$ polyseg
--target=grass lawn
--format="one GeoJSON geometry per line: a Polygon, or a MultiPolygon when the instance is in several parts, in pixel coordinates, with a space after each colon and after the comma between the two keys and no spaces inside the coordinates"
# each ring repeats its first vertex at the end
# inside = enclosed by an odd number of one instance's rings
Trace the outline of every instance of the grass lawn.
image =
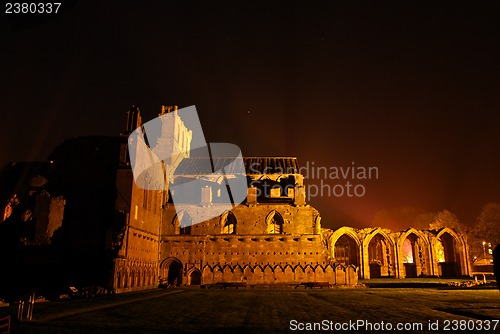
{"type": "MultiPolygon", "coordinates": [[[[389,322],[395,325],[399,322],[420,322],[427,326],[429,320],[440,321],[456,319],[479,321],[486,319],[500,319],[500,291],[491,289],[476,290],[466,289],[410,289],[406,288],[308,289],[248,289],[168,289],[101,297],[93,299],[40,303],[35,305],[34,321],[14,324],[13,333],[195,333],[199,332],[234,333],[278,333],[290,331],[290,321],[294,319],[300,322],[320,322],[324,320],[339,322],[366,320],[372,322],[389,322]]],[[[0,317],[7,311],[15,313],[15,307],[0,309],[0,317]]],[[[495,330],[489,332],[500,332],[500,323],[495,330]]]]}

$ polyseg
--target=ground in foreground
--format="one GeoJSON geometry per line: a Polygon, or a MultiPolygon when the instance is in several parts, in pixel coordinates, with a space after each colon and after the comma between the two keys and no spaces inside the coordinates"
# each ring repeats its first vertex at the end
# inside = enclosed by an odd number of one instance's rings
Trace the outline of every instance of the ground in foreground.
{"type": "MultiPolygon", "coordinates": [[[[491,289],[476,290],[446,289],[406,289],[402,288],[384,289],[361,288],[357,289],[274,289],[228,289],[224,290],[208,289],[170,289],[101,297],[93,299],[40,303],[35,305],[33,321],[14,324],[13,333],[86,333],[90,332],[107,333],[192,333],[201,332],[234,333],[275,333],[288,332],[314,322],[322,322],[332,326],[338,323],[365,321],[365,326],[355,328],[360,332],[370,332],[367,322],[378,327],[383,320],[386,330],[376,332],[387,332],[389,323],[394,331],[398,323],[421,323],[422,328],[414,327],[406,332],[445,332],[446,321],[458,320],[457,325],[466,324],[473,329],[486,328],[486,319],[497,319],[496,330],[492,330],[495,322],[491,322],[491,333],[500,331],[500,291],[491,289]],[[429,329],[429,321],[439,326],[438,331],[429,329]]],[[[13,306],[2,311],[14,314],[16,310],[13,306]]],[[[448,328],[453,331],[453,321],[448,328]]],[[[456,332],[466,332],[457,328],[456,332]]]]}

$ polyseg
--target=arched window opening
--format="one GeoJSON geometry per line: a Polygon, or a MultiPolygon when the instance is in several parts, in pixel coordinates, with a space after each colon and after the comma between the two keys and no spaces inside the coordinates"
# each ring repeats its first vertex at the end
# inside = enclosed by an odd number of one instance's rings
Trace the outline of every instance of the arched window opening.
{"type": "Polygon", "coordinates": [[[387,277],[393,277],[394,273],[393,269],[394,253],[392,247],[393,247],[389,240],[387,240],[382,234],[378,233],[371,240],[368,246],[368,250],[370,273],[370,278],[387,277]]]}
{"type": "Polygon", "coordinates": [[[192,271],[189,276],[189,285],[201,285],[201,272],[197,269],[196,269],[192,271]]]}
{"type": "Polygon", "coordinates": [[[268,223],[268,233],[271,234],[282,234],[284,233],[283,229],[284,221],[282,217],[277,211],[273,211],[268,217],[267,221],[268,223]]]}
{"type": "Polygon", "coordinates": [[[358,256],[358,247],[356,241],[351,237],[345,234],[337,240],[334,246],[334,250],[335,260],[336,261],[343,264],[353,264],[357,266],[359,265],[358,256]]]}
{"type": "Polygon", "coordinates": [[[228,212],[222,216],[222,234],[236,234],[237,232],[237,223],[236,218],[232,212],[228,212]]]}
{"type": "Polygon", "coordinates": [[[177,234],[186,235],[190,235],[192,231],[192,220],[190,216],[185,212],[180,212],[174,219],[173,223],[175,232],[177,234]]]}

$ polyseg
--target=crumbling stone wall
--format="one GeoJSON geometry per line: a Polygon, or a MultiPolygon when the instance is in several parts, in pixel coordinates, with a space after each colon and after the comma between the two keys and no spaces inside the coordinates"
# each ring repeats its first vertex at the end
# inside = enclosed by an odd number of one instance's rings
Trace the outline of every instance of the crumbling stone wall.
{"type": "Polygon", "coordinates": [[[188,284],[190,273],[194,270],[199,270],[202,275],[202,284],[212,284],[222,282],[245,282],[249,284],[268,284],[314,282],[329,282],[330,284],[353,285],[357,283],[357,269],[353,266],[345,266],[330,262],[321,235],[216,235],[210,236],[164,237],[161,254],[164,259],[160,269],[160,278],[167,281],[170,260],[174,259],[182,264],[183,284],[188,284]]]}
{"type": "MultiPolygon", "coordinates": [[[[165,209],[160,256],[162,261],[160,265],[160,282],[166,284],[187,285],[196,280],[192,276],[201,275],[201,284],[213,284],[223,282],[244,282],[250,284],[280,284],[310,282],[325,282],[338,285],[356,285],[358,276],[356,267],[332,262],[325,240],[320,231],[319,212],[311,206],[294,206],[290,204],[259,204],[254,206],[240,205],[231,210],[235,223],[234,233],[229,233],[224,228],[226,213],[204,222],[191,226],[188,234],[182,234],[174,207],[170,206],[165,209]],[[278,233],[269,233],[270,217],[276,214],[282,219],[283,226],[278,233]],[[173,269],[179,272],[172,274],[173,269]]],[[[195,216],[199,214],[206,214],[211,207],[190,207],[190,213],[195,216]]]]}
{"type": "MultiPolygon", "coordinates": [[[[319,212],[314,208],[308,205],[304,206],[295,206],[288,204],[261,204],[254,206],[249,206],[242,204],[231,210],[237,220],[236,233],[243,235],[251,235],[268,234],[269,215],[276,212],[280,215],[283,220],[283,234],[318,234],[319,212]]],[[[217,215],[216,217],[192,226],[189,234],[194,235],[223,234],[223,222],[222,215],[217,215]]],[[[176,212],[173,204],[168,204],[164,212],[162,231],[162,235],[173,235],[180,234],[176,220],[176,212]]],[[[213,204],[207,207],[199,206],[194,206],[189,210],[195,219],[199,215],[209,215],[211,210],[215,210],[218,204],[213,204]]]]}

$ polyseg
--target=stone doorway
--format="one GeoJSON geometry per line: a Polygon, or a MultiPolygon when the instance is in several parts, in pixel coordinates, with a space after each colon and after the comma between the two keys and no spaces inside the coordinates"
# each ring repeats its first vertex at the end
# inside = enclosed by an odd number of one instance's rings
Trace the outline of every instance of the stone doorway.
{"type": "Polygon", "coordinates": [[[161,266],[162,278],[162,284],[169,286],[179,286],[182,284],[183,268],[182,263],[178,259],[174,258],[169,258],[164,261],[161,266]]]}
{"type": "Polygon", "coordinates": [[[190,274],[188,278],[189,280],[188,284],[191,285],[201,285],[201,273],[199,270],[195,269],[190,274]]]}

